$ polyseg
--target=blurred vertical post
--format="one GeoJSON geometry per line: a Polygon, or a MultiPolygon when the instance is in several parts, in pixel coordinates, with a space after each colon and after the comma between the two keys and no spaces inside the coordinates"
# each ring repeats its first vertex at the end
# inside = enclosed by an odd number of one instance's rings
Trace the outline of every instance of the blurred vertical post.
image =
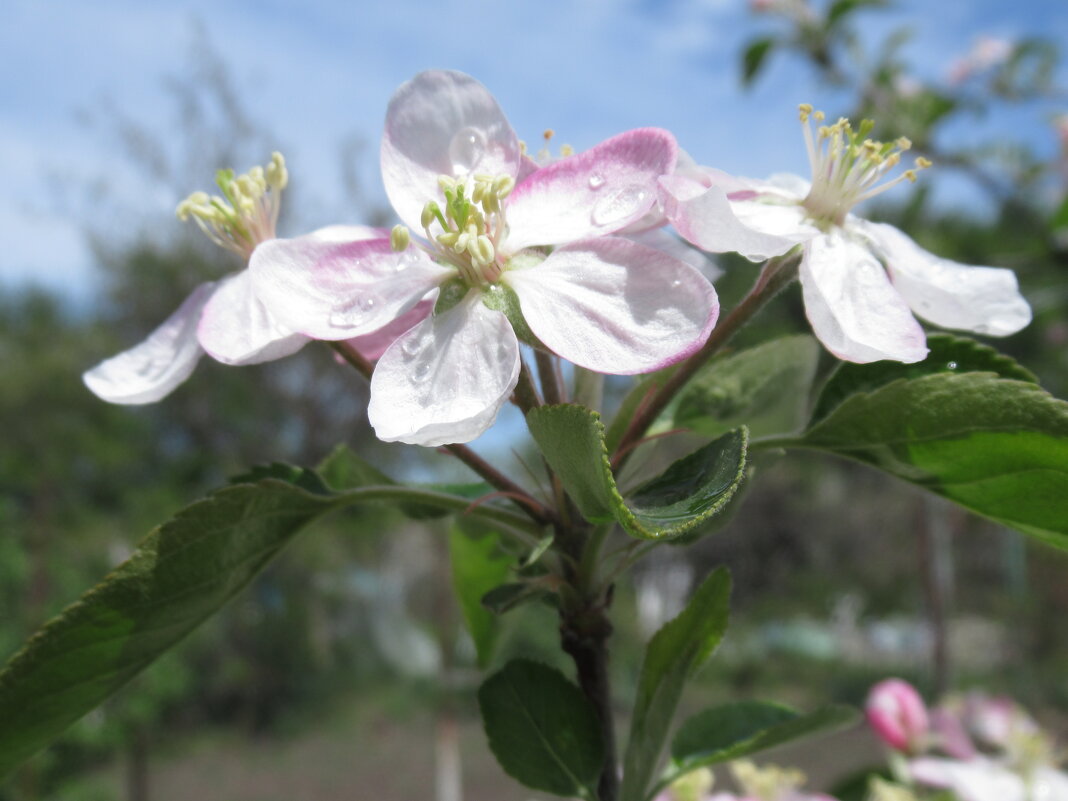
{"type": "Polygon", "coordinates": [[[919,571],[923,585],[931,640],[931,670],[934,692],[937,698],[947,693],[951,684],[952,670],[947,615],[953,592],[952,536],[957,518],[946,503],[930,495],[922,497],[916,507],[919,571]]]}

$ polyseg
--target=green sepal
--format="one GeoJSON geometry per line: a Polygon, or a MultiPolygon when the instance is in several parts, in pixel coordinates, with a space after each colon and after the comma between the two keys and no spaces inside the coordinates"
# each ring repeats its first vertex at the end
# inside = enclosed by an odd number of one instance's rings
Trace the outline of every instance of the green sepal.
{"type": "Polygon", "coordinates": [[[549,351],[530,329],[522,312],[519,299],[514,290],[506,284],[502,282],[490,286],[488,290],[482,293],[482,301],[487,308],[504,313],[512,327],[518,339],[523,343],[544,351],[549,351]]]}
{"type": "Polygon", "coordinates": [[[432,313],[436,316],[448,311],[464,300],[471,289],[463,279],[458,276],[440,284],[439,293],[432,313]]]}

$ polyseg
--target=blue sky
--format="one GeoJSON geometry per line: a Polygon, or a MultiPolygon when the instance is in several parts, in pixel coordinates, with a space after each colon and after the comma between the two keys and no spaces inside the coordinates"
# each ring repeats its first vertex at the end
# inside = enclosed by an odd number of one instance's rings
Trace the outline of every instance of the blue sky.
{"type": "MultiPolygon", "coordinates": [[[[268,121],[296,174],[315,191],[297,217],[307,227],[342,221],[335,216],[346,206],[337,172],[339,143],[355,133],[370,143],[359,171],[378,197],[376,150],[385,106],[393,89],[420,69],[445,66],[474,74],[495,93],[522,138],[535,139],[546,126],[580,149],[627,128],[654,124],[671,130],[698,161],[752,176],[806,168],[796,127],[796,103],[809,100],[834,110],[834,101],[797,62],[777,59],[752,93],[739,91],[737,60],[743,42],[768,24],[749,15],[743,0],[497,0],[395,0],[385,3],[192,0],[168,3],[151,0],[5,0],[5,23],[0,30],[0,233],[6,246],[0,259],[0,287],[36,282],[83,300],[93,298],[97,278],[83,232],[88,221],[100,226],[101,208],[91,191],[103,177],[123,199],[121,215],[108,210],[107,233],[120,237],[177,225],[172,210],[180,197],[172,188],[156,186],[131,170],[115,138],[78,120],[107,101],[127,116],[161,132],[174,121],[175,105],[163,88],[164,77],[188,70],[197,19],[231,68],[233,80],[254,119],[268,121]]],[[[1061,0],[973,0],[949,4],[902,0],[894,12],[868,14],[864,37],[876,41],[897,24],[911,24],[917,33],[906,52],[921,75],[938,75],[981,34],[1017,36],[1039,33],[1068,41],[1068,4],[1061,0]]],[[[1055,145],[1040,108],[984,119],[976,135],[1010,129],[1049,154],[1055,145]]],[[[210,174],[189,176],[188,191],[208,184],[210,174]]]]}

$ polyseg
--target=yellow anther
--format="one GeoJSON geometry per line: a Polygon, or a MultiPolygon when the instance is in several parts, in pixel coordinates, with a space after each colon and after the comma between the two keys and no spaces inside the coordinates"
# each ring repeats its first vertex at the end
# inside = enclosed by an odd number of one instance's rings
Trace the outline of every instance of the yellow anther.
{"type": "Polygon", "coordinates": [[[423,228],[426,229],[440,216],[440,207],[433,201],[428,201],[423,208],[420,221],[423,228]]]}
{"type": "Polygon", "coordinates": [[[272,153],[272,159],[266,170],[266,179],[267,183],[272,189],[279,190],[283,189],[287,186],[288,180],[288,172],[285,164],[285,160],[280,152],[276,151],[272,153]]]}
{"type": "Polygon", "coordinates": [[[508,175],[500,175],[493,181],[493,190],[497,197],[503,199],[507,197],[512,191],[515,185],[515,179],[508,175]]]}
{"type": "Polygon", "coordinates": [[[454,248],[455,245],[460,235],[456,232],[450,232],[452,231],[438,235],[437,240],[444,248],[454,248]]]}
{"type": "Polygon", "coordinates": [[[457,180],[449,176],[443,175],[439,175],[437,180],[439,187],[446,195],[456,190],[458,184],[457,180]]]}
{"type": "Polygon", "coordinates": [[[487,184],[481,181],[476,181],[471,194],[471,200],[476,203],[481,202],[488,188],[487,184]]]}
{"type": "Polygon", "coordinates": [[[912,148],[912,144],[911,140],[904,136],[902,136],[895,140],[895,145],[902,151],[906,151],[912,148]]]}
{"type": "Polygon", "coordinates": [[[888,169],[894,167],[899,163],[901,158],[900,153],[896,152],[891,154],[886,158],[884,163],[888,169]]]}
{"type": "Polygon", "coordinates": [[[803,103],[798,106],[799,110],[799,115],[801,122],[807,122],[814,109],[811,103],[803,103]]]}
{"type": "Polygon", "coordinates": [[[911,169],[910,170],[906,170],[903,174],[906,179],[913,184],[917,180],[916,171],[911,169]]]}
{"type": "Polygon", "coordinates": [[[487,235],[479,235],[469,246],[474,259],[483,265],[487,265],[494,261],[495,257],[495,250],[492,242],[487,235]]]}
{"type": "Polygon", "coordinates": [[[457,235],[456,239],[452,247],[453,251],[457,254],[461,254],[467,250],[469,241],[471,240],[471,236],[468,232],[464,232],[457,235]]]}
{"type": "Polygon", "coordinates": [[[519,140],[518,142],[520,154],[525,156],[527,153],[527,144],[524,140],[519,140]]]}
{"type": "Polygon", "coordinates": [[[924,157],[917,157],[915,160],[915,165],[917,169],[924,169],[928,168],[932,166],[932,162],[928,159],[924,157]]]}
{"type": "Polygon", "coordinates": [[[549,141],[555,136],[555,131],[552,129],[546,129],[543,133],[543,137],[547,143],[549,141]]]}
{"type": "Polygon", "coordinates": [[[575,151],[573,147],[569,144],[563,144],[560,148],[560,152],[562,157],[568,157],[574,155],[575,151]]]}
{"type": "Polygon", "coordinates": [[[390,236],[390,243],[393,250],[397,252],[405,251],[410,243],[410,235],[409,231],[405,226],[398,224],[392,228],[390,236]]]}

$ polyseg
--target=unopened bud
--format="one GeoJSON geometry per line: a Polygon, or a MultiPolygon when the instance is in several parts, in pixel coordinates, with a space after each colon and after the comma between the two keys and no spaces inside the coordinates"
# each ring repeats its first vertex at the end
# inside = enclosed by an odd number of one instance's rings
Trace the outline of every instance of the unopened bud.
{"type": "Polygon", "coordinates": [[[875,685],[869,693],[865,708],[867,720],[879,738],[892,748],[907,753],[917,752],[929,730],[928,713],[921,697],[912,685],[900,679],[887,679],[875,685]]]}

